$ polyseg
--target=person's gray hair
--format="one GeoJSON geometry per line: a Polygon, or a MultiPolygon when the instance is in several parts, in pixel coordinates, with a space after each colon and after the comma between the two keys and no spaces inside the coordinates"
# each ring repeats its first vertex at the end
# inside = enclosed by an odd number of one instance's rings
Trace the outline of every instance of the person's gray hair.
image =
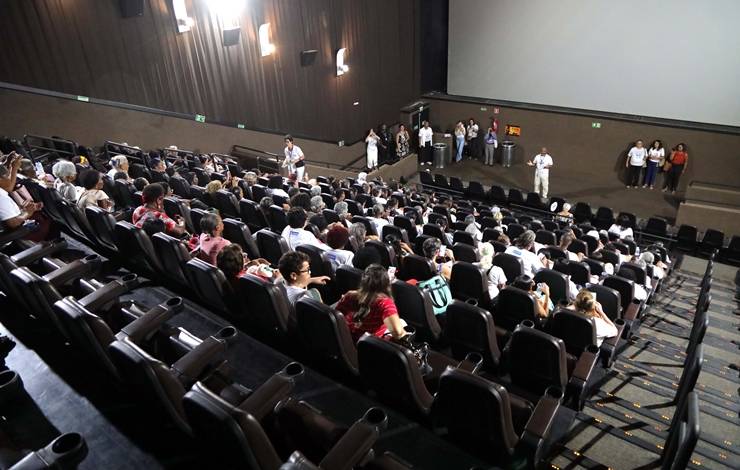
{"type": "Polygon", "coordinates": [[[348,213],[348,204],[343,201],[339,201],[341,202],[337,202],[334,206],[334,211],[340,216],[341,216],[348,213]]]}
{"type": "Polygon", "coordinates": [[[121,168],[121,166],[128,162],[128,160],[126,156],[118,154],[113,157],[112,157],[109,163],[113,168],[117,169],[121,168]]]}
{"type": "Polygon", "coordinates": [[[645,252],[640,255],[640,260],[644,261],[646,264],[650,265],[654,264],[655,258],[652,252],[645,252]]]}
{"type": "Polygon", "coordinates": [[[442,245],[439,239],[435,237],[433,237],[425,240],[422,246],[423,251],[425,256],[430,259],[438,252],[442,245]]]}
{"type": "Polygon", "coordinates": [[[29,159],[24,158],[21,160],[20,171],[23,173],[30,171],[34,171],[35,173],[35,169],[33,161],[29,159]]]}
{"type": "Polygon", "coordinates": [[[53,176],[62,180],[69,177],[76,176],[76,169],[75,165],[71,162],[66,160],[61,160],[52,165],[52,172],[53,176]]]}
{"type": "Polygon", "coordinates": [[[566,203],[563,204],[562,209],[565,211],[569,211],[571,207],[571,204],[570,204],[566,202],[566,203]]]}
{"type": "Polygon", "coordinates": [[[381,204],[375,204],[373,207],[373,215],[376,217],[380,217],[383,213],[385,209],[383,205],[381,204]]]}
{"type": "Polygon", "coordinates": [[[475,217],[474,215],[470,214],[465,217],[464,222],[467,225],[473,224],[476,222],[475,217]]]}
{"type": "Polygon", "coordinates": [[[520,236],[516,238],[515,242],[515,246],[522,248],[527,248],[534,242],[536,237],[534,232],[531,230],[527,230],[520,235],[520,236]]]}
{"type": "Polygon", "coordinates": [[[316,196],[320,196],[322,192],[321,187],[317,185],[310,187],[310,194],[312,197],[316,196]]]}
{"type": "Polygon", "coordinates": [[[359,222],[356,222],[351,225],[349,229],[350,237],[360,242],[364,242],[367,231],[365,225],[359,222]]]}
{"type": "Polygon", "coordinates": [[[310,203],[311,209],[312,211],[317,213],[321,211],[324,207],[325,205],[321,196],[320,195],[316,195],[311,198],[310,203]]]}

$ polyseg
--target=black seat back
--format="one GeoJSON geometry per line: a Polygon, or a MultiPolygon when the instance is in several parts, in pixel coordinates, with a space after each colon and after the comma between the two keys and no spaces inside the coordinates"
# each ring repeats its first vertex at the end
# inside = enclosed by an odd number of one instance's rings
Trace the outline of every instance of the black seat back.
{"type": "Polygon", "coordinates": [[[395,280],[392,285],[392,294],[400,317],[416,329],[416,338],[420,341],[437,342],[442,334],[442,330],[435,316],[432,302],[429,293],[423,291],[416,286],[399,280],[395,280]]]}
{"type": "Polygon", "coordinates": [[[626,311],[629,306],[632,302],[634,298],[634,281],[615,275],[608,275],[603,279],[602,284],[603,286],[612,288],[619,292],[621,301],[622,311],[626,311]]]}
{"type": "Polygon", "coordinates": [[[513,331],[522,321],[527,320],[535,322],[535,301],[533,297],[523,290],[511,286],[507,286],[499,292],[498,299],[495,311],[495,320],[497,325],[509,331],[513,331]]]}
{"type": "Polygon", "coordinates": [[[480,354],[483,359],[484,366],[490,370],[496,370],[499,365],[501,355],[497,339],[495,326],[493,318],[489,311],[480,307],[459,300],[455,300],[448,306],[446,314],[447,318],[445,331],[447,339],[451,347],[453,356],[461,361],[469,353],[474,352],[480,354]]]}
{"type": "Polygon", "coordinates": [[[629,262],[625,262],[620,265],[618,273],[624,271],[630,271],[635,277],[635,282],[641,285],[645,285],[647,280],[647,273],[645,268],[637,264],[629,262]]]}
{"type": "Polygon", "coordinates": [[[164,275],[183,286],[187,286],[189,281],[185,269],[185,265],[190,259],[190,255],[188,249],[181,240],[161,232],[153,235],[151,239],[154,248],[159,255],[163,270],[164,275]]]}
{"type": "Polygon", "coordinates": [[[185,266],[186,274],[189,280],[189,285],[198,295],[200,299],[210,307],[220,312],[228,312],[226,297],[232,296],[231,286],[227,281],[220,269],[198,258],[195,258],[188,261],[185,266]]]}
{"type": "Polygon", "coordinates": [[[409,254],[402,259],[402,279],[415,279],[418,281],[422,281],[427,280],[436,275],[436,270],[431,261],[424,257],[413,254],[409,254]]]}
{"type": "Polygon", "coordinates": [[[158,273],[163,271],[157,252],[154,249],[151,240],[143,230],[126,221],[120,221],[115,224],[114,231],[114,237],[115,243],[120,253],[126,253],[125,262],[136,270],[140,269],[149,273],[158,273]]]}
{"type": "Polygon", "coordinates": [[[618,291],[610,287],[598,284],[589,284],[585,287],[590,291],[595,293],[597,301],[600,303],[605,314],[613,321],[621,317],[622,307],[621,295],[618,291]]]}
{"type": "Polygon", "coordinates": [[[513,255],[506,253],[500,253],[493,257],[493,265],[498,266],[504,271],[507,279],[511,282],[522,274],[522,264],[520,259],[513,255]]]}
{"type": "Polygon", "coordinates": [[[548,387],[553,386],[565,390],[568,379],[566,349],[563,341],[542,331],[521,324],[513,333],[506,349],[505,355],[509,363],[509,367],[512,383],[540,397],[548,387]]]}
{"type": "Polygon", "coordinates": [[[273,266],[277,266],[278,262],[282,255],[290,250],[285,240],[279,235],[267,229],[261,229],[256,234],[256,238],[257,248],[262,257],[268,260],[273,266]]]}
{"type": "Polygon", "coordinates": [[[597,344],[596,327],[593,319],[587,317],[572,310],[564,309],[559,309],[554,312],[552,317],[548,320],[547,327],[547,332],[553,336],[562,339],[568,353],[578,357],[584,352],[588,346],[597,344]]]}
{"type": "Polygon", "coordinates": [[[235,195],[229,191],[222,188],[215,193],[215,199],[216,207],[219,211],[222,217],[239,217],[239,201],[235,195]]]}
{"type": "Polygon", "coordinates": [[[258,202],[244,198],[239,201],[239,211],[241,219],[250,226],[251,231],[257,231],[270,226],[263,212],[259,208],[258,202]]]}
{"type": "Polygon", "coordinates": [[[258,247],[247,224],[237,219],[226,218],[222,220],[224,225],[223,237],[233,243],[239,244],[249,258],[253,260],[261,257],[258,247]]]}
{"type": "Polygon", "coordinates": [[[252,275],[247,274],[240,277],[238,291],[243,300],[243,304],[248,306],[248,313],[246,321],[255,328],[257,332],[269,337],[282,339],[295,327],[295,317],[283,286],[252,275]]]}
{"type": "Polygon", "coordinates": [[[568,295],[569,281],[565,274],[551,269],[542,269],[534,275],[534,281],[538,283],[542,282],[548,285],[550,292],[550,299],[556,304],[561,301],[568,301],[568,295]]]}
{"type": "Polygon", "coordinates": [[[276,205],[272,205],[269,209],[269,215],[270,213],[269,221],[270,227],[272,231],[278,234],[282,233],[283,229],[288,225],[287,216],[285,212],[282,207],[276,205]]]}
{"type": "Polygon", "coordinates": [[[456,261],[461,261],[471,263],[475,263],[479,261],[479,256],[477,251],[472,245],[465,243],[455,243],[452,248],[452,251],[456,261]]]}
{"type": "Polygon", "coordinates": [[[99,244],[104,248],[117,253],[118,249],[114,242],[114,232],[116,221],[111,213],[102,208],[93,206],[89,206],[85,208],[85,213],[90,226],[96,237],[99,244]]]}
{"type": "Polygon", "coordinates": [[[468,262],[462,261],[457,261],[453,264],[450,282],[450,288],[454,298],[466,301],[473,298],[480,306],[488,308],[491,301],[488,288],[488,278],[485,272],[478,266],[468,262]]]}
{"type": "Polygon", "coordinates": [[[353,376],[359,375],[356,348],[345,319],[343,315],[331,307],[309,297],[304,297],[295,304],[298,331],[304,345],[313,356],[336,366],[353,376]]]}
{"type": "Polygon", "coordinates": [[[363,275],[363,271],[350,265],[340,265],[336,270],[334,275],[335,277],[335,285],[337,293],[340,296],[349,291],[358,289],[363,275]]]}

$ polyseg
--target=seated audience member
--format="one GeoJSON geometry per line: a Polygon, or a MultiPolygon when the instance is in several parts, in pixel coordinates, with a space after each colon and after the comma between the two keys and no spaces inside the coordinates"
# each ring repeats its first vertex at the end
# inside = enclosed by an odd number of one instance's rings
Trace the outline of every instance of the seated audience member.
{"type": "Polygon", "coordinates": [[[253,260],[249,260],[243,252],[241,247],[237,244],[229,244],[222,248],[217,257],[217,266],[222,272],[233,288],[237,289],[238,278],[245,274],[249,274],[257,276],[265,280],[272,281],[280,278],[280,272],[272,268],[267,260],[260,258],[253,260]]]}
{"type": "Polygon", "coordinates": [[[515,240],[514,245],[507,248],[506,253],[510,254],[519,258],[522,263],[522,274],[531,277],[541,269],[549,267],[549,262],[544,256],[538,255],[530,251],[534,246],[535,234],[532,230],[527,230],[515,240]]]}
{"type": "Polygon", "coordinates": [[[206,194],[215,195],[216,192],[222,189],[223,189],[223,183],[219,180],[216,179],[211,181],[207,184],[205,188],[205,192],[206,194]]]}
{"type": "Polygon", "coordinates": [[[575,238],[575,237],[572,231],[568,231],[562,235],[560,241],[559,246],[562,250],[566,252],[570,261],[575,261],[577,262],[582,260],[584,256],[582,253],[575,253],[568,250],[568,248],[575,238]]]}
{"type": "Polygon", "coordinates": [[[582,289],[578,294],[574,302],[569,308],[573,309],[577,312],[593,320],[596,327],[597,345],[601,346],[602,342],[606,339],[614,337],[618,334],[618,329],[604,312],[601,305],[596,299],[594,293],[586,289],[582,289]]]}
{"type": "Polygon", "coordinates": [[[113,202],[106,193],[102,190],[103,186],[103,181],[102,174],[95,170],[87,170],[80,175],[80,180],[83,190],[77,201],[77,206],[84,210],[87,206],[95,206],[100,207],[106,210],[111,211],[113,207],[113,202]]]}
{"type": "Polygon", "coordinates": [[[311,195],[307,194],[300,191],[290,197],[289,203],[290,207],[299,207],[304,209],[308,213],[312,211],[311,204],[311,195]]]}
{"type": "Polygon", "coordinates": [[[12,153],[7,163],[11,169],[4,165],[0,165],[0,220],[3,230],[13,230],[23,225],[29,219],[33,218],[34,214],[42,209],[42,204],[28,201],[21,207],[10,197],[9,192],[13,190],[16,184],[16,177],[18,169],[20,165],[20,155],[12,153]]]}
{"type": "Polygon", "coordinates": [[[308,222],[317,227],[319,231],[323,233],[327,228],[328,224],[322,212],[325,207],[325,204],[320,196],[315,196],[311,198],[311,215],[308,222]]]}
{"type": "Polygon", "coordinates": [[[108,176],[113,179],[116,172],[122,172],[128,175],[129,166],[129,162],[126,156],[122,155],[113,156],[109,162],[111,169],[108,173],[108,176]]]}
{"type": "MultiPolygon", "coordinates": [[[[136,191],[143,191],[144,187],[145,187],[150,183],[145,179],[147,178],[140,177],[133,179],[133,186],[135,187],[136,191]]],[[[114,177],[114,182],[117,178],[114,177]]]]}
{"type": "Polygon", "coordinates": [[[555,220],[562,223],[571,224],[574,218],[572,213],[570,212],[571,206],[569,203],[564,203],[561,211],[556,214],[555,220]]]}
{"type": "Polygon", "coordinates": [[[450,279],[452,266],[454,262],[454,257],[451,250],[445,250],[444,254],[441,251],[442,243],[436,238],[427,238],[422,245],[422,249],[426,258],[432,261],[435,267],[435,272],[443,277],[447,282],[450,279]]]}
{"type": "Polygon", "coordinates": [[[464,222],[466,225],[465,232],[470,233],[473,237],[476,242],[480,242],[482,239],[482,232],[480,228],[479,224],[476,223],[474,215],[471,214],[466,216],[464,222]]]}
{"type": "Polygon", "coordinates": [[[341,223],[343,223],[346,227],[350,227],[352,223],[351,222],[351,215],[348,211],[348,204],[343,201],[335,203],[334,210],[337,214],[341,223]]]}
{"type": "Polygon", "coordinates": [[[381,338],[388,334],[395,339],[399,339],[406,335],[403,322],[400,318],[395,304],[391,295],[390,280],[386,269],[380,265],[374,264],[365,268],[359,287],[356,291],[348,291],[337,304],[336,309],[343,314],[354,340],[358,341],[361,336],[367,333],[381,338]]]}
{"type": "Polygon", "coordinates": [[[627,237],[634,237],[633,231],[631,227],[629,227],[630,223],[630,219],[624,215],[620,215],[614,224],[609,227],[608,232],[617,234],[621,240],[627,237]]]}
{"type": "Polygon", "coordinates": [[[535,313],[538,317],[547,318],[554,309],[554,305],[550,298],[549,286],[544,283],[535,283],[533,279],[525,274],[521,276],[517,277],[511,285],[528,293],[535,301],[535,313]]]}
{"type": "Polygon", "coordinates": [[[275,195],[283,197],[287,199],[290,197],[283,188],[283,178],[278,175],[274,175],[269,178],[268,187],[268,195],[275,195]]]}
{"type": "Polygon", "coordinates": [[[387,215],[384,206],[380,204],[375,204],[372,209],[373,215],[370,219],[370,221],[379,237],[382,233],[382,229],[385,225],[389,225],[389,221],[387,219],[387,215]]]}
{"type": "Polygon", "coordinates": [[[300,207],[292,207],[287,214],[287,220],[288,224],[280,234],[286,241],[290,249],[295,250],[298,245],[312,245],[324,250],[329,250],[328,246],[318,240],[314,234],[304,228],[307,222],[307,215],[305,210],[300,207]]]}
{"type": "Polygon", "coordinates": [[[647,300],[648,295],[648,291],[645,286],[637,283],[635,275],[631,270],[618,270],[615,274],[626,279],[633,281],[634,287],[634,298],[631,300],[636,300],[641,302],[647,300]]]}
{"type": "Polygon", "coordinates": [[[330,278],[327,276],[311,277],[310,265],[308,256],[304,253],[296,251],[293,251],[283,254],[278,263],[278,268],[283,278],[289,303],[294,306],[299,299],[305,295],[308,295],[317,300],[322,301],[320,294],[314,289],[308,289],[309,284],[315,284],[324,285],[330,278]]]}
{"type": "Polygon", "coordinates": [[[488,283],[488,290],[490,299],[492,300],[498,296],[500,289],[504,288],[507,282],[507,279],[503,270],[499,267],[492,264],[493,257],[495,256],[495,251],[491,243],[485,242],[487,243],[480,243],[478,247],[480,258],[478,265],[485,273],[488,283]]]}
{"type": "Polygon", "coordinates": [[[448,232],[448,222],[447,218],[441,218],[437,220],[437,224],[442,230],[444,232],[445,238],[443,241],[446,246],[451,247],[453,244],[453,238],[452,234],[448,232]]]}
{"type": "Polygon", "coordinates": [[[502,233],[502,234],[499,235],[496,241],[497,241],[503,244],[508,247],[511,246],[511,241],[508,235],[502,233]]]}
{"type": "Polygon", "coordinates": [[[199,237],[197,251],[197,257],[213,265],[217,265],[217,257],[219,252],[226,246],[232,243],[228,240],[224,239],[222,235],[224,228],[223,221],[219,215],[212,213],[208,213],[201,218],[200,223],[201,233],[199,237]]]}
{"type": "Polygon", "coordinates": [[[76,167],[71,161],[61,160],[52,165],[52,173],[55,178],[54,187],[63,199],[73,203],[76,203],[78,199],[78,193],[82,192],[82,188],[78,189],[74,184],[77,177],[76,167]]]}
{"type": "Polygon", "coordinates": [[[154,173],[158,173],[160,178],[165,181],[169,180],[169,176],[167,173],[167,165],[165,161],[159,158],[154,158],[150,161],[151,171],[154,173]]]}
{"type": "Polygon", "coordinates": [[[186,233],[183,219],[176,221],[170,218],[164,211],[163,207],[165,194],[162,185],[158,183],[154,183],[146,186],[142,193],[142,205],[135,209],[132,216],[132,223],[141,229],[146,220],[151,218],[164,221],[165,227],[165,232],[170,235],[181,238],[186,233]]]}
{"type": "Polygon", "coordinates": [[[345,248],[349,240],[349,232],[347,228],[340,223],[335,223],[330,226],[326,237],[327,243],[332,250],[326,251],[326,257],[331,264],[333,272],[341,265],[351,265],[354,255],[355,254],[345,248]]]}
{"type": "Polygon", "coordinates": [[[364,246],[367,239],[372,239],[372,236],[367,236],[366,228],[365,225],[359,222],[351,224],[349,228],[350,238],[349,242],[352,249],[355,253],[364,246]]]}
{"type": "Polygon", "coordinates": [[[364,246],[355,252],[353,258],[352,263],[355,268],[362,270],[366,269],[369,266],[375,264],[381,264],[382,260],[380,254],[377,249],[369,246],[364,246]]]}
{"type": "Polygon", "coordinates": [[[264,196],[259,202],[259,209],[262,213],[265,219],[269,224],[270,218],[270,208],[273,204],[273,199],[268,196],[264,196]]]}

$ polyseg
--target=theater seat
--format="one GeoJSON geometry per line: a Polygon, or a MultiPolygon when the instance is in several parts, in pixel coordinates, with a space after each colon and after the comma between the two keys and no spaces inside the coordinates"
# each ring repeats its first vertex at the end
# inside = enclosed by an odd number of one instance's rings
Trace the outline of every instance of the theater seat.
{"type": "Polygon", "coordinates": [[[517,327],[504,351],[512,384],[525,398],[541,397],[550,386],[565,390],[565,404],[576,410],[582,410],[587,391],[587,384],[598,358],[598,348],[590,346],[580,356],[571,358],[572,366],[569,368],[569,359],[565,345],[563,341],[542,331],[534,329],[531,322],[527,322],[517,327]],[[569,376],[569,369],[573,372],[569,376]]]}
{"type": "Polygon", "coordinates": [[[194,226],[191,214],[191,209],[187,202],[177,197],[169,196],[164,198],[164,208],[166,213],[169,217],[174,219],[179,216],[183,219],[186,229],[191,233],[196,233],[200,231],[200,226],[194,226]]]}
{"type": "Polygon", "coordinates": [[[489,311],[480,307],[459,300],[455,300],[447,307],[445,332],[446,338],[451,347],[453,357],[459,360],[463,359],[470,353],[478,353],[483,359],[482,366],[490,372],[498,372],[501,355],[499,343],[505,344],[508,332],[501,328],[497,328],[489,311]]]}
{"type": "Polygon", "coordinates": [[[406,216],[399,216],[394,216],[394,225],[406,230],[407,235],[409,240],[414,240],[418,235],[416,228],[416,226],[410,218],[406,216]]]}
{"type": "Polygon", "coordinates": [[[351,378],[359,378],[359,373],[356,347],[344,317],[340,312],[325,304],[309,297],[305,297],[296,302],[296,318],[298,327],[297,331],[306,349],[316,360],[320,361],[321,367],[325,367],[338,374],[351,378]]]}
{"type": "Polygon", "coordinates": [[[114,241],[114,233],[116,220],[112,214],[104,209],[96,206],[89,206],[85,208],[85,215],[96,238],[96,242],[104,249],[112,253],[118,253],[118,249],[114,241]]]}
{"type": "Polygon", "coordinates": [[[338,297],[351,290],[355,290],[359,287],[363,273],[363,271],[350,265],[340,265],[335,272],[335,285],[338,297]]]}
{"type": "Polygon", "coordinates": [[[257,202],[244,198],[239,201],[239,211],[242,221],[248,224],[252,232],[255,232],[264,228],[269,228],[269,224],[262,211],[260,210],[257,202]]]}
{"type": "Polygon", "coordinates": [[[233,243],[240,245],[244,252],[249,258],[253,260],[261,257],[257,245],[247,224],[237,219],[227,218],[222,220],[224,225],[223,237],[233,243]]]}
{"type": "Polygon", "coordinates": [[[163,272],[162,266],[159,260],[157,252],[154,249],[151,240],[143,230],[126,221],[118,221],[114,228],[114,239],[119,253],[121,253],[123,262],[137,272],[145,272],[150,275],[163,272]]]}
{"type": "Polygon", "coordinates": [[[231,217],[239,217],[239,201],[235,195],[229,191],[224,189],[221,189],[215,192],[215,206],[219,211],[222,218],[231,217]]]}
{"type": "Polygon", "coordinates": [[[564,302],[568,302],[569,281],[565,274],[551,269],[544,268],[535,273],[534,280],[537,283],[544,283],[548,285],[550,293],[550,298],[555,305],[562,301],[564,302]]]}
{"type": "Polygon", "coordinates": [[[557,245],[557,239],[555,233],[548,230],[536,230],[535,242],[545,245],[557,245]]]}
{"type": "Polygon", "coordinates": [[[183,306],[181,298],[174,297],[150,309],[141,316],[137,316],[128,310],[121,309],[115,319],[98,316],[73,297],[67,297],[56,302],[53,307],[65,325],[72,343],[78,347],[120,381],[120,376],[109,355],[108,346],[116,340],[126,338],[141,347],[152,339],[165,322],[181,311],[183,306]]]}
{"type": "Polygon", "coordinates": [[[277,234],[282,233],[283,229],[288,225],[287,216],[284,210],[281,206],[273,205],[269,207],[269,222],[271,230],[277,234]]]}
{"type": "Polygon", "coordinates": [[[189,281],[187,275],[185,266],[191,258],[187,247],[182,240],[161,232],[154,234],[151,238],[152,245],[158,254],[162,267],[162,274],[171,281],[182,286],[187,286],[189,281]]]}
{"type": "Polygon", "coordinates": [[[245,314],[240,317],[255,333],[270,339],[284,340],[295,328],[295,316],[283,286],[246,273],[239,278],[237,292],[243,304],[247,306],[245,314]]]}
{"type": "Polygon", "coordinates": [[[256,240],[257,248],[262,257],[268,260],[273,266],[277,266],[280,259],[284,253],[290,251],[286,241],[279,235],[267,229],[261,229],[256,234],[256,240]]]}
{"type": "Polygon", "coordinates": [[[455,260],[464,262],[473,263],[477,263],[479,260],[479,256],[477,250],[471,245],[466,243],[458,242],[453,245],[452,250],[455,260]]]}
{"type": "Polygon", "coordinates": [[[381,240],[385,241],[388,235],[394,235],[397,239],[406,243],[409,243],[409,239],[407,231],[399,226],[389,224],[382,227],[382,235],[381,240]]]}
{"type": "Polygon", "coordinates": [[[429,294],[416,286],[400,280],[395,280],[392,285],[392,292],[399,315],[408,325],[413,326],[416,332],[415,339],[423,342],[438,343],[442,335],[442,329],[434,313],[433,304],[429,294]]]}
{"type": "Polygon", "coordinates": [[[449,285],[454,298],[464,301],[472,299],[480,306],[490,310],[491,304],[488,288],[488,280],[485,272],[478,266],[468,262],[460,261],[456,261],[452,267],[449,285]]]}
{"type": "Polygon", "coordinates": [[[546,455],[545,444],[559,409],[562,391],[552,388],[540,398],[535,409],[531,402],[508,392],[504,387],[472,373],[458,368],[449,368],[441,375],[439,390],[435,398],[432,412],[435,425],[446,430],[448,438],[462,448],[493,464],[507,469],[520,464],[524,468],[540,468],[546,455]]]}
{"type": "MultiPolygon", "coordinates": [[[[220,269],[198,258],[193,258],[185,264],[185,271],[189,281],[189,285],[202,301],[210,308],[222,313],[229,313],[228,305],[232,305],[231,299],[234,295],[230,286],[220,269]]],[[[231,312],[237,315],[238,312],[231,312]]]]}
{"type": "Polygon", "coordinates": [[[428,280],[437,274],[432,262],[427,258],[413,254],[410,254],[402,258],[401,273],[401,278],[406,280],[413,279],[420,281],[428,280]]]}
{"type": "Polygon", "coordinates": [[[541,320],[536,317],[536,311],[535,300],[525,291],[511,286],[507,286],[499,292],[495,309],[494,318],[497,325],[509,331],[513,331],[523,320],[530,320],[536,325],[540,324],[541,320]]]}
{"type": "Polygon", "coordinates": [[[368,240],[365,242],[365,246],[375,249],[378,253],[380,257],[381,262],[380,263],[383,267],[388,268],[397,264],[397,259],[395,251],[391,246],[387,244],[377,240],[368,240]]]}
{"type": "Polygon", "coordinates": [[[125,384],[156,409],[164,413],[184,433],[192,436],[192,431],[184,412],[183,399],[187,390],[198,381],[208,380],[209,387],[232,396],[245,395],[247,391],[238,387],[226,390],[232,384],[216,370],[223,365],[228,340],[236,336],[237,332],[233,327],[225,327],[215,334],[205,339],[193,349],[170,366],[154,357],[128,339],[117,340],[110,344],[109,351],[113,363],[119,372],[125,384]]]}
{"type": "Polygon", "coordinates": [[[503,270],[509,283],[513,282],[518,277],[522,274],[522,264],[520,259],[513,255],[506,253],[499,253],[493,257],[493,265],[498,266],[503,270]]]}
{"type": "Polygon", "coordinates": [[[636,319],[642,307],[642,302],[635,300],[634,295],[635,290],[634,281],[615,275],[608,275],[603,279],[602,284],[603,286],[612,288],[619,292],[621,301],[621,306],[622,310],[620,317],[628,321],[632,321],[636,319]]]}

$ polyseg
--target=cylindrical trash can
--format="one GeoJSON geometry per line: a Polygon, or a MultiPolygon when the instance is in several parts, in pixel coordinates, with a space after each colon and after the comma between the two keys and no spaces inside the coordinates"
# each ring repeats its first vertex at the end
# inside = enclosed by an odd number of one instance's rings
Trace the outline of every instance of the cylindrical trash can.
{"type": "Polygon", "coordinates": [[[445,168],[446,164],[450,157],[449,152],[449,146],[445,143],[435,143],[433,146],[433,156],[434,168],[441,169],[445,168]]]}
{"type": "Polygon", "coordinates": [[[514,157],[514,153],[516,144],[511,141],[503,141],[501,145],[502,149],[501,158],[501,163],[503,167],[507,168],[511,166],[514,157]]]}

